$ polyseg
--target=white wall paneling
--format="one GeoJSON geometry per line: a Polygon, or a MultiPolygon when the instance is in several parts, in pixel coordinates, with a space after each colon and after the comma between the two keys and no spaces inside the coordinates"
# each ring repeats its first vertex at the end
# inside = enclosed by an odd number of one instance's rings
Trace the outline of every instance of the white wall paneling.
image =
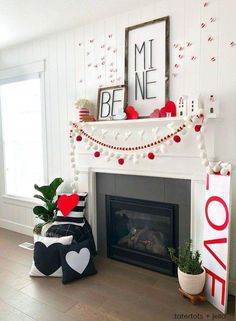
{"type": "MultiPolygon", "coordinates": [[[[187,0],[162,0],[142,8],[138,7],[131,11],[77,28],[39,39],[0,51],[0,70],[45,59],[46,63],[45,80],[45,93],[48,170],[49,180],[61,175],[68,184],[71,178],[68,150],[68,124],[70,119],[76,119],[77,113],[72,103],[77,99],[85,97],[92,100],[96,103],[97,93],[97,86],[102,85],[106,86],[124,83],[124,36],[125,27],[169,15],[170,19],[170,98],[176,100],[181,94],[208,95],[213,93],[220,99],[221,117],[218,121],[211,120],[207,134],[207,143],[210,150],[210,156],[236,163],[235,145],[236,133],[235,121],[236,117],[236,74],[234,66],[236,58],[236,47],[231,47],[229,42],[236,41],[235,16],[236,6],[235,0],[211,0],[206,8],[203,5],[205,1],[187,0]],[[201,29],[201,23],[205,23],[206,27],[201,29]],[[103,56],[106,63],[101,64],[103,56]],[[208,41],[209,37],[213,37],[213,41],[208,41]],[[217,19],[211,23],[211,18],[217,19]],[[216,61],[210,61],[214,56],[216,61]],[[188,42],[193,44],[187,47],[188,42]],[[174,44],[179,45],[176,49],[174,44]],[[196,59],[192,60],[193,55],[196,59]]],[[[0,225],[20,231],[25,231],[21,224],[29,231],[33,224],[31,208],[25,207],[24,202],[21,206],[0,200],[0,225]]],[[[181,162],[176,157],[174,167],[180,171],[191,163],[198,173],[204,174],[204,170],[200,163],[196,146],[192,142],[194,138],[192,134],[186,138],[185,151],[176,146],[169,156],[160,157],[159,163],[154,163],[149,167],[149,171],[159,166],[173,166],[173,156],[182,154],[181,162]]],[[[233,202],[231,256],[231,292],[236,283],[236,250],[235,245],[236,238],[232,230],[236,228],[236,220],[235,215],[236,203],[234,198],[233,202]]],[[[87,153],[82,153],[79,160],[82,166],[86,165],[89,158],[87,153]]],[[[88,183],[82,174],[83,188],[88,188],[88,183]]],[[[3,192],[3,182],[1,179],[0,188],[1,195],[3,192]]],[[[194,193],[198,193],[198,183],[194,187],[194,193]]],[[[236,185],[235,175],[232,184],[236,185]]],[[[0,165],[1,177],[4,176],[0,165]]],[[[199,217],[193,218],[199,223],[199,217]]],[[[0,157],[0,164],[2,165],[2,157],[0,157]]],[[[106,166],[115,166],[114,163],[106,166]]]]}

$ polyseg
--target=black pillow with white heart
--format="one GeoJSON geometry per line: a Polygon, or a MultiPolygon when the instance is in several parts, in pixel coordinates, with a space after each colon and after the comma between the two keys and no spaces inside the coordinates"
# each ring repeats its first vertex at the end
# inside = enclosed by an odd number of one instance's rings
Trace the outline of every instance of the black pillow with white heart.
{"type": "Polygon", "coordinates": [[[30,276],[34,276],[43,277],[48,276],[57,277],[61,277],[62,275],[61,261],[60,254],[60,250],[63,246],[71,244],[73,239],[73,235],[58,238],[50,237],[43,237],[38,235],[34,235],[34,257],[30,273],[30,276]]]}
{"type": "Polygon", "coordinates": [[[64,246],[60,249],[61,261],[63,276],[62,282],[65,284],[82,278],[91,275],[96,274],[97,272],[94,265],[93,256],[91,253],[90,248],[91,247],[90,242],[88,240],[75,244],[64,246]]]}

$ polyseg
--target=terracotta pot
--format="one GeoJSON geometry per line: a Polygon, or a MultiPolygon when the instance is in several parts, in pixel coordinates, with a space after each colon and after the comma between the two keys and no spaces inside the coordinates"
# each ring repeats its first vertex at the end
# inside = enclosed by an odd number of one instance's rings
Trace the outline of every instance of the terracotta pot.
{"type": "Polygon", "coordinates": [[[206,274],[205,270],[203,267],[203,271],[201,274],[195,275],[187,274],[183,272],[178,268],[178,279],[180,286],[186,293],[194,295],[200,294],[203,290],[205,284],[205,280],[206,274]]]}

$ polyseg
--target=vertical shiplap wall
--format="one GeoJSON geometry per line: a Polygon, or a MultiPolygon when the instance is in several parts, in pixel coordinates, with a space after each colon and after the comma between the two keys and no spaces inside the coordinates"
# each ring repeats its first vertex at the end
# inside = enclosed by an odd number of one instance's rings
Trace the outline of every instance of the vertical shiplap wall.
{"type": "MultiPolygon", "coordinates": [[[[236,8],[236,0],[164,0],[142,8],[138,7],[131,11],[84,26],[29,42],[0,52],[0,68],[2,69],[43,59],[46,59],[45,86],[45,99],[48,167],[49,181],[58,175],[70,181],[70,172],[68,146],[68,121],[76,118],[76,112],[72,104],[79,98],[87,98],[96,102],[97,87],[124,83],[124,35],[125,27],[146,21],[169,15],[171,23],[170,36],[170,96],[174,101],[181,94],[205,95],[213,93],[219,97],[221,102],[221,118],[216,122],[217,132],[215,151],[218,158],[236,163],[235,143],[236,137],[236,47],[229,46],[232,41],[236,42],[235,14],[236,8]],[[201,23],[205,23],[206,27],[201,29],[201,23]],[[210,22],[210,18],[216,18],[215,22],[210,22]],[[208,37],[213,37],[213,41],[209,42],[208,37]],[[179,51],[180,46],[184,47],[184,51],[179,51]],[[216,61],[212,62],[211,57],[215,57],[216,61]],[[178,44],[177,50],[173,44],[178,44]],[[204,2],[209,3],[205,8],[204,2]],[[193,44],[188,47],[187,42],[193,44]],[[185,56],[181,59],[177,56],[185,56]],[[193,55],[196,59],[192,60],[193,55]]],[[[29,233],[33,222],[31,205],[22,204],[0,201],[0,222],[2,226],[29,233]]],[[[236,280],[235,273],[236,251],[232,251],[231,278],[236,280]]],[[[233,211],[233,225],[232,230],[236,230],[236,219],[233,211]]],[[[232,233],[232,245],[236,242],[235,233],[232,233]]],[[[0,183],[1,195],[3,192],[3,184],[2,179],[0,183]]],[[[236,208],[234,201],[233,210],[236,208]]]]}

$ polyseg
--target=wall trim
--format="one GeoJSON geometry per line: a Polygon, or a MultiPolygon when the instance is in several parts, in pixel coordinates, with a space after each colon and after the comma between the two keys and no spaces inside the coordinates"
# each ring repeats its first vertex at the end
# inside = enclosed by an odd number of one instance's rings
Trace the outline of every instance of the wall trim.
{"type": "Polygon", "coordinates": [[[19,223],[7,220],[0,218],[0,227],[5,229],[9,230],[26,235],[31,236],[33,236],[33,227],[31,226],[24,225],[19,223]]]}

